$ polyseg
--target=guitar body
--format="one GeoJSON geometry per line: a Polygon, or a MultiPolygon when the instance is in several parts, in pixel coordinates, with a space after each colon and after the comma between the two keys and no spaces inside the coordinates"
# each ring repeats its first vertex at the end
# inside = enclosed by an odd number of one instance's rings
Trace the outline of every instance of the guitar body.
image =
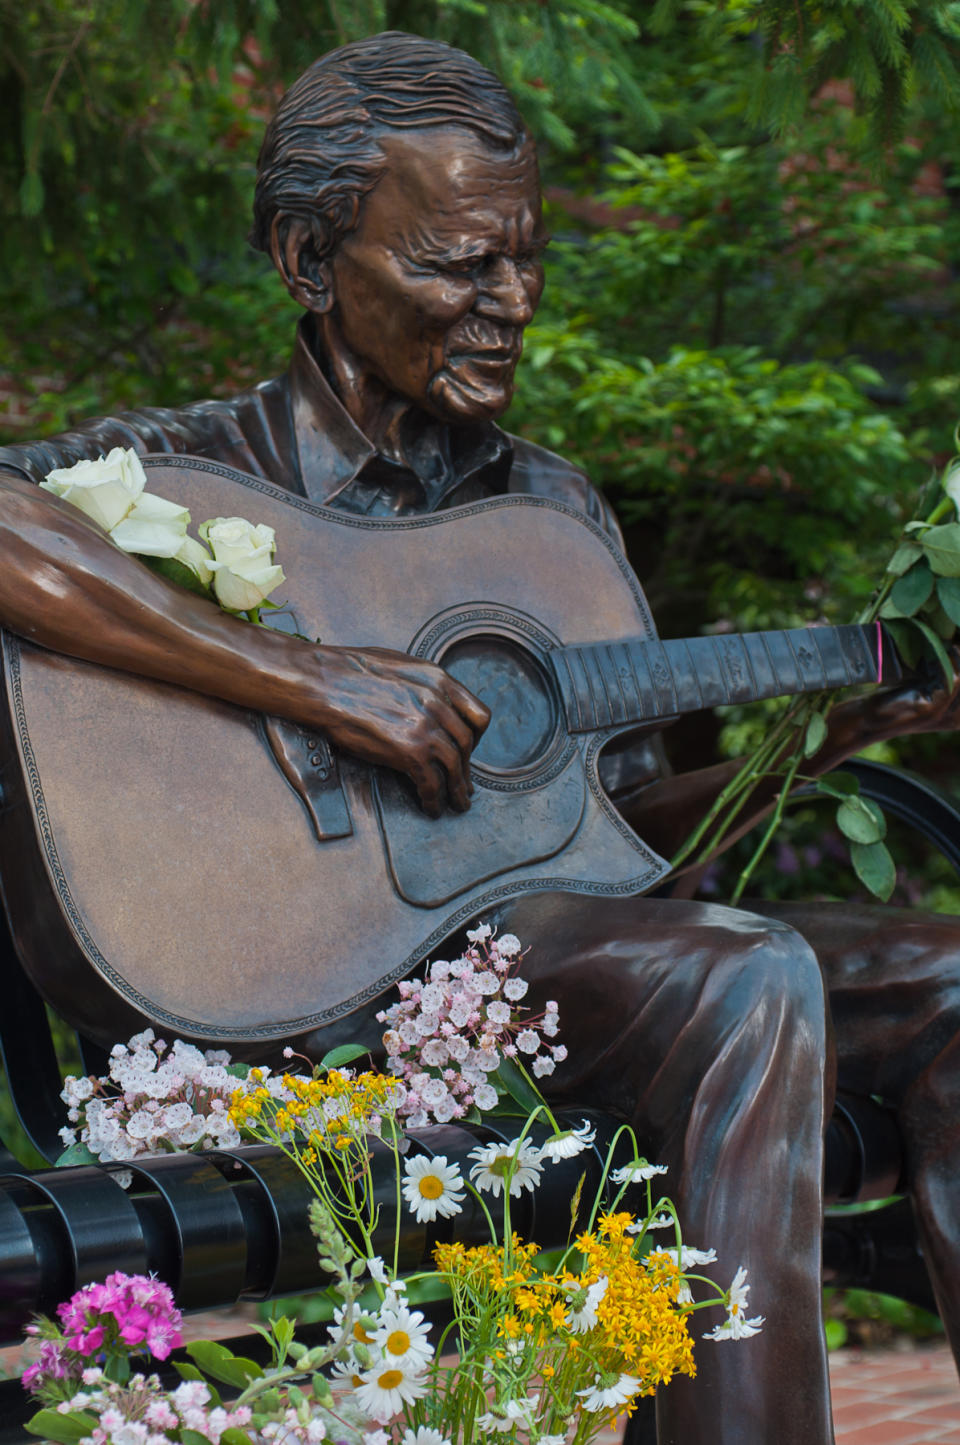
{"type": "Polygon", "coordinates": [[[566,729],[547,657],[557,645],[655,635],[639,585],[622,555],[593,523],[565,505],[534,497],[507,497],[411,520],[366,519],[319,507],[258,479],[194,457],[159,457],[146,459],[149,490],[189,506],[194,521],[239,514],[274,527],[296,630],[329,644],[389,647],[441,662],[490,706],[494,719],[474,754],[474,801],[468,814],[426,818],[405,778],[331,754],[322,737],[181,689],[70,659],[4,634],[8,745],[19,763],[19,779],[7,768],[0,846],[7,909],[24,965],[47,998],[93,1037],[112,1043],[148,1020],[170,1035],[240,1043],[290,1038],[353,1011],[406,973],[451,931],[506,897],[531,890],[560,889],[612,896],[644,892],[668,870],[622,821],[599,785],[596,758],[615,728],[573,737],[566,729]]]}

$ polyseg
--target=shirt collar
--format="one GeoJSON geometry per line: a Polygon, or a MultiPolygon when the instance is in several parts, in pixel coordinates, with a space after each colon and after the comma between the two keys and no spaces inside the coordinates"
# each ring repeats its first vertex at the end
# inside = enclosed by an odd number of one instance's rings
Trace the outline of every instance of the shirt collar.
{"type": "MultiPolygon", "coordinates": [[[[309,318],[304,316],[298,324],[295,348],[288,372],[293,426],[297,446],[301,484],[308,499],[324,506],[341,497],[341,505],[349,499],[342,495],[354,482],[361,482],[366,467],[372,482],[393,470],[415,478],[376,453],[375,447],[353,421],[332,390],[311,348],[309,318]]],[[[490,491],[505,490],[513,452],[508,436],[492,423],[451,428],[449,438],[450,474],[444,481],[423,485],[424,510],[434,510],[469,478],[482,471],[491,480],[490,491]]]]}

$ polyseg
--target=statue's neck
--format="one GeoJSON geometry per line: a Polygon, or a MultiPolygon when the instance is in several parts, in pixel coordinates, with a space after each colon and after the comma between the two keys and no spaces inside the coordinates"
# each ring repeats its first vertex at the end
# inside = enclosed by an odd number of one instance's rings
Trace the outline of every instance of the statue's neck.
{"type": "Polygon", "coordinates": [[[314,355],[334,393],[357,427],[381,455],[415,472],[419,472],[417,459],[425,454],[425,450],[446,451],[449,445],[447,426],[386,386],[354,357],[339,335],[339,330],[328,316],[317,318],[313,340],[314,355]]]}

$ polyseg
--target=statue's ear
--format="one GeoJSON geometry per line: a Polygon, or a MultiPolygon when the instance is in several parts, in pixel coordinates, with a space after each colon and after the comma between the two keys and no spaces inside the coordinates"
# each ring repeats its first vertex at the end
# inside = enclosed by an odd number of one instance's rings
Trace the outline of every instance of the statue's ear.
{"type": "Polygon", "coordinates": [[[299,218],[276,216],[271,224],[270,253],[273,261],[292,297],[303,307],[317,314],[329,313],[333,305],[331,268],[328,260],[318,260],[313,235],[309,223],[299,218]]]}

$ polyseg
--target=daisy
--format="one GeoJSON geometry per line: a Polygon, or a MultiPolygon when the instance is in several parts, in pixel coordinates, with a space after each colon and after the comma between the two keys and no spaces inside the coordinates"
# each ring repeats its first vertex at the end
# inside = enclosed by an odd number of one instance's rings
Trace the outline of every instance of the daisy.
{"type": "Polygon", "coordinates": [[[608,1284],[608,1276],[602,1276],[585,1290],[567,1296],[567,1302],[571,1307],[566,1316],[566,1325],[575,1333],[585,1333],[594,1327],[598,1322],[597,1308],[607,1292],[608,1284]],[[583,1295],[583,1302],[574,1307],[574,1303],[583,1295]]]}
{"type": "Polygon", "coordinates": [[[430,1159],[422,1154],[406,1159],[404,1166],[405,1180],[402,1187],[403,1196],[418,1222],[431,1222],[439,1216],[449,1218],[461,1212],[464,1195],[464,1182],[456,1165],[447,1164],[446,1155],[430,1159]]]}
{"type": "Polygon", "coordinates": [[[573,1157],[593,1144],[596,1131],[590,1128],[588,1121],[584,1120],[580,1129],[563,1131],[550,1138],[541,1147],[541,1156],[556,1162],[561,1159],[573,1157]]]}
{"type": "Polygon", "coordinates": [[[621,1185],[648,1180],[657,1175],[667,1174],[668,1166],[651,1165],[644,1158],[613,1172],[611,1176],[614,1183],[621,1185]]]}
{"type": "Polygon", "coordinates": [[[426,1426],[421,1426],[415,1430],[408,1428],[402,1438],[402,1445],[451,1445],[451,1441],[443,1436],[439,1431],[426,1426]]]}
{"type": "Polygon", "coordinates": [[[357,1403],[362,1412],[382,1424],[401,1411],[404,1405],[411,1404],[427,1392],[427,1384],[423,1377],[412,1370],[387,1361],[382,1361],[371,1369],[361,1373],[361,1384],[354,1392],[357,1403]]]}
{"type": "Polygon", "coordinates": [[[641,1383],[639,1379],[622,1373],[618,1378],[611,1376],[595,1376],[594,1386],[575,1392],[584,1399],[583,1409],[593,1412],[597,1412],[614,1409],[618,1406],[626,1403],[637,1391],[641,1383]],[[612,1382],[605,1385],[604,1379],[612,1382]]]}
{"type": "Polygon", "coordinates": [[[516,1426],[527,1431],[533,1430],[536,1419],[536,1402],[529,1398],[521,1400],[510,1399],[494,1406],[493,1410],[480,1415],[475,1422],[477,1428],[482,1431],[503,1433],[511,1430],[516,1426]]]}
{"type": "Polygon", "coordinates": [[[467,1156],[475,1162],[469,1174],[479,1191],[492,1191],[494,1197],[499,1197],[509,1173],[509,1191],[512,1197],[519,1197],[524,1189],[532,1190],[539,1184],[542,1168],[540,1151],[527,1140],[516,1139],[507,1144],[497,1143],[474,1147],[467,1156]]]}
{"type": "Polygon", "coordinates": [[[715,1340],[748,1338],[759,1333],[765,1317],[759,1316],[749,1320],[745,1318],[749,1290],[750,1286],[746,1285],[746,1269],[742,1267],[737,1271],[729,1291],[727,1309],[727,1319],[702,1337],[715,1340]]]}
{"type": "Polygon", "coordinates": [[[372,1340],[381,1352],[381,1365],[390,1365],[415,1372],[422,1372],[431,1362],[434,1352],[429,1340],[429,1326],[424,1324],[424,1315],[418,1311],[412,1311],[403,1303],[398,1303],[390,1307],[382,1307],[378,1316],[378,1326],[372,1340]]]}
{"type": "Polygon", "coordinates": [[[675,1221],[672,1215],[665,1212],[649,1220],[638,1221],[626,1227],[626,1232],[633,1234],[643,1234],[650,1230],[674,1227],[675,1221]]]}

